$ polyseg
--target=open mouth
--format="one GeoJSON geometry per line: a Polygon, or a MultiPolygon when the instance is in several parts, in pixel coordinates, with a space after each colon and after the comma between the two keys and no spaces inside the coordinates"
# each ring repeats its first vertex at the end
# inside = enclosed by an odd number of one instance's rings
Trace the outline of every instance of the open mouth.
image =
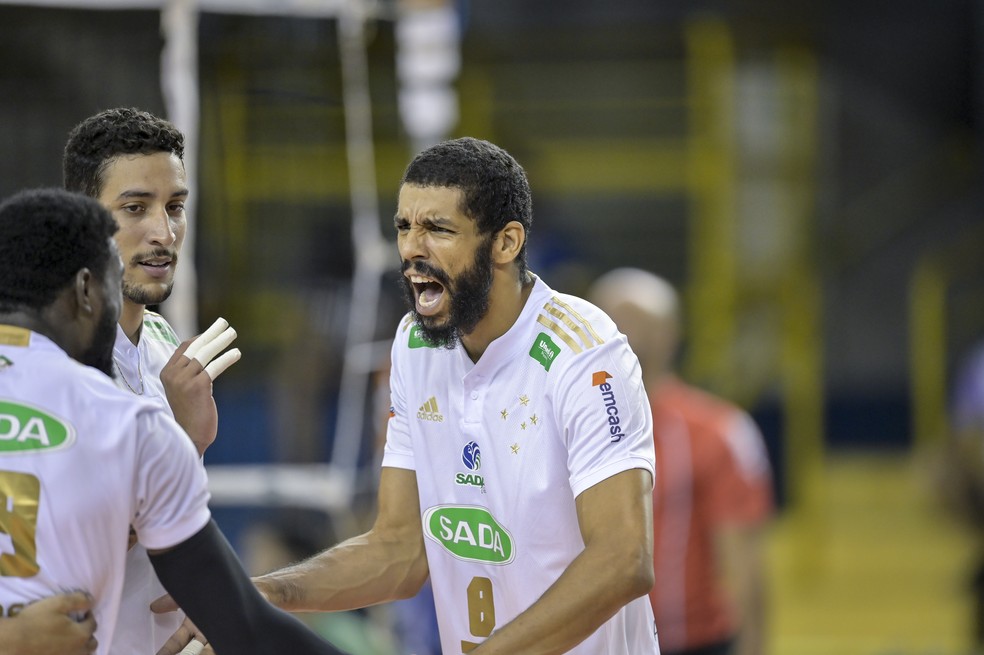
{"type": "Polygon", "coordinates": [[[163,277],[167,275],[172,268],[174,260],[170,257],[153,257],[147,259],[138,261],[137,264],[149,275],[153,277],[163,277]]]}
{"type": "Polygon", "coordinates": [[[414,274],[408,276],[414,290],[416,299],[416,308],[419,314],[427,316],[432,315],[436,312],[441,300],[445,295],[445,287],[439,282],[430,278],[414,274]]]}

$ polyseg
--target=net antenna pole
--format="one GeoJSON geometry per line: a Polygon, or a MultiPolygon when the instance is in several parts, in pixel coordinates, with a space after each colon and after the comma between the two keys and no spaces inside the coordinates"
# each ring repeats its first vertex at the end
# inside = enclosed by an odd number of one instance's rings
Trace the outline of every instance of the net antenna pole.
{"type": "Polygon", "coordinates": [[[355,261],[338,408],[330,465],[333,474],[346,483],[340,486],[348,491],[350,499],[355,490],[359,453],[365,426],[368,379],[374,365],[373,344],[377,320],[382,277],[393,257],[392,248],[381,234],[375,166],[369,74],[365,26],[373,7],[366,0],[349,0],[341,9],[338,20],[347,156],[353,217],[351,234],[355,261]]]}
{"type": "Polygon", "coordinates": [[[196,247],[196,228],[195,211],[198,196],[197,181],[200,108],[198,69],[198,32],[199,10],[197,0],[166,0],[161,7],[161,30],[164,41],[160,64],[162,92],[168,119],[185,135],[184,163],[187,182],[192,191],[184,204],[188,223],[181,255],[181,265],[176,268],[173,293],[162,309],[168,320],[183,339],[198,334],[196,247]]]}

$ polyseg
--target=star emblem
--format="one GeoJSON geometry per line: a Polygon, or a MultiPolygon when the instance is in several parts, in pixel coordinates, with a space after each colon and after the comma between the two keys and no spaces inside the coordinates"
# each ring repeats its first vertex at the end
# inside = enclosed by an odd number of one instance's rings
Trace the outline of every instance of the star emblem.
{"type": "Polygon", "coordinates": [[[520,447],[519,443],[514,443],[514,444],[510,446],[513,455],[514,454],[518,454],[520,447]]]}
{"type": "Polygon", "coordinates": [[[528,396],[524,394],[518,398],[523,406],[527,406],[528,405],[530,400],[528,396]]]}
{"type": "Polygon", "coordinates": [[[501,418],[504,420],[506,420],[508,416],[508,412],[507,409],[503,409],[501,412],[501,418]]]}
{"type": "Polygon", "coordinates": [[[522,422],[520,427],[521,427],[522,430],[525,430],[527,426],[526,422],[522,422]]]}
{"type": "Polygon", "coordinates": [[[538,418],[535,414],[530,417],[530,421],[533,425],[537,425],[538,421],[538,418]]]}

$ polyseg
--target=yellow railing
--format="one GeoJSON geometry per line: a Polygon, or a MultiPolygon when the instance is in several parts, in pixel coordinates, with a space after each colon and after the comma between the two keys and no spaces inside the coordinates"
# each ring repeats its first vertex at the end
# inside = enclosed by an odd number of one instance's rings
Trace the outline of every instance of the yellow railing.
{"type": "Polygon", "coordinates": [[[774,120],[768,127],[776,142],[765,163],[742,151],[739,98],[742,67],[730,29],[723,20],[706,19],[689,26],[686,33],[690,116],[689,189],[692,200],[690,258],[687,376],[745,405],[760,401],[769,389],[779,389],[782,405],[787,495],[795,502],[811,504],[818,496],[823,457],[823,384],[820,281],[814,254],[814,164],[816,149],[818,73],[814,56],[804,48],[779,48],[767,68],[772,96],[762,106],[776,108],[775,117],[752,119],[760,122],[774,120]],[[745,223],[757,224],[739,199],[756,181],[768,185],[777,200],[772,210],[783,233],[776,236],[775,257],[764,264],[748,250],[748,235],[740,233],[745,223]],[[758,330],[766,331],[775,338],[765,337],[758,330]]]}
{"type": "Polygon", "coordinates": [[[949,432],[947,406],[948,316],[951,312],[950,291],[957,283],[975,276],[979,280],[984,272],[984,226],[979,224],[943,245],[928,250],[922,255],[915,268],[909,285],[909,328],[910,394],[912,429],[916,446],[920,448],[931,447],[949,432]]]}

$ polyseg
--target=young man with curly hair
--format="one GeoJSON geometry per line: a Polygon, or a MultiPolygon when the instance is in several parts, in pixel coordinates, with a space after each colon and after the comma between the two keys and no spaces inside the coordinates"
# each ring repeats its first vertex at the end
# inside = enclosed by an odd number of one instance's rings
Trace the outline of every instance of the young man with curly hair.
{"type": "MultiPolygon", "coordinates": [[[[113,375],[119,388],[160,404],[185,429],[201,456],[217,436],[218,416],[212,393],[212,378],[196,360],[182,356],[185,347],[166,320],[146,307],[160,304],[170,296],[188,224],[184,206],[190,193],[184,165],[184,137],[173,124],[148,112],[126,107],[105,110],[83,120],[71,131],[63,153],[64,188],[92,197],[109,210],[119,227],[114,237],[124,265],[122,289],[123,301],[113,353],[113,375]]],[[[144,549],[138,543],[128,552],[123,607],[112,648],[113,655],[154,655],[181,625],[181,613],[152,614],[148,606],[164,592],[151,567],[144,549]]],[[[230,357],[239,358],[236,349],[230,357]]]]}

